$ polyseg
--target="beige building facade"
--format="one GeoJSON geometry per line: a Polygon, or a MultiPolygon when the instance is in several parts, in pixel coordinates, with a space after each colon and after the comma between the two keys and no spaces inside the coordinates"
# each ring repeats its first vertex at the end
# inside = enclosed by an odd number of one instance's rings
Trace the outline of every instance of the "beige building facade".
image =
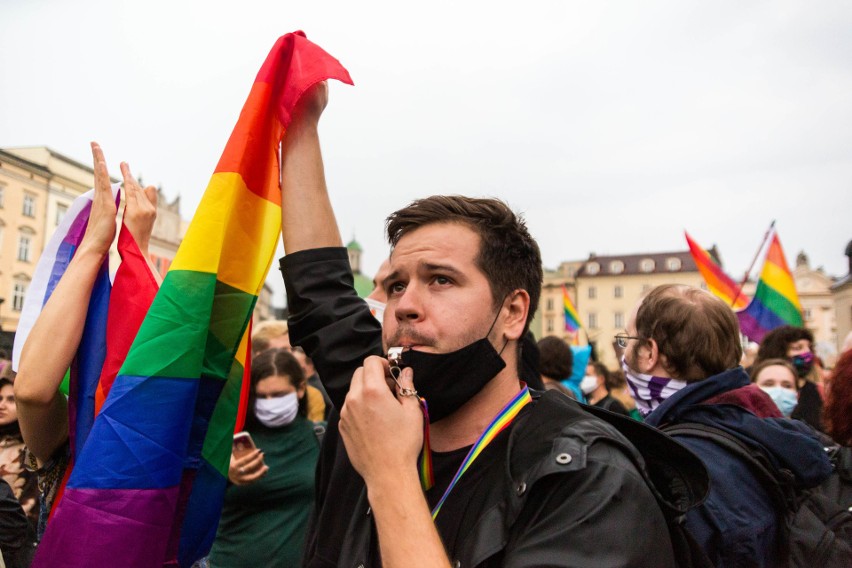
{"type": "Polygon", "coordinates": [[[555,335],[570,341],[572,335],[564,330],[564,318],[562,304],[562,287],[564,283],[583,324],[578,340],[580,344],[593,343],[599,359],[608,367],[613,369],[619,366],[612,344],[614,335],[625,330],[631,311],[643,294],[655,286],[672,283],[707,288],[688,250],[672,252],[599,256],[592,254],[587,260],[564,262],[556,271],[546,271],[539,312],[531,327],[537,337],[555,335]]]}
{"type": "Polygon", "coordinates": [[[814,269],[810,267],[809,260],[805,252],[801,252],[797,255],[793,276],[801,307],[804,326],[814,334],[814,349],[825,361],[827,365],[832,366],[837,354],[837,321],[834,303],[831,291],[833,279],[825,273],[822,268],[814,269]]]}
{"type": "MultiPolygon", "coordinates": [[[[36,265],[45,246],[74,200],[94,185],[94,173],[91,166],[77,161],[46,147],[0,148],[0,300],[0,328],[4,332],[3,347],[11,341],[9,333],[16,331],[21,311],[36,265]]],[[[153,232],[149,251],[153,262],[163,275],[174,257],[183,235],[178,198],[170,203],[159,193],[158,218],[153,232]]]]}

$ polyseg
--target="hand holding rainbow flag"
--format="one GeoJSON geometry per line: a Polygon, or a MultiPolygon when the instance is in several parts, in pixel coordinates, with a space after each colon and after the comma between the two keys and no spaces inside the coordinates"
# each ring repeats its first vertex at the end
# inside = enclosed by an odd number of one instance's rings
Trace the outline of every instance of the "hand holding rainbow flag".
{"type": "MultiPolygon", "coordinates": [[[[237,418],[247,354],[248,326],[252,311],[274,255],[281,223],[278,148],[300,96],[315,83],[332,78],[352,85],[348,72],[332,57],[298,32],[281,37],[263,64],[180,249],[135,336],[134,330],[119,332],[130,347],[118,370],[100,385],[97,413],[94,406],[95,392],[88,393],[93,422],[85,440],[79,440],[72,456],[75,465],[33,562],[36,567],[70,566],[87,568],[186,566],[207,554],[215,536],[226,483],[232,436],[237,418]]],[[[133,295],[114,293],[108,311],[120,317],[133,295]]]]}

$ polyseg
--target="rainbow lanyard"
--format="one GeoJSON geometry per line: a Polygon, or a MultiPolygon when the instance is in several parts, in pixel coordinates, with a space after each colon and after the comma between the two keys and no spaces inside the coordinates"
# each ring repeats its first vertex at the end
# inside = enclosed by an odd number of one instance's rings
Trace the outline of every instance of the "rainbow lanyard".
{"type": "MultiPolygon", "coordinates": [[[[522,408],[532,401],[528,386],[523,382],[523,388],[495,417],[471,448],[464,460],[455,474],[446,490],[432,512],[433,521],[437,516],[445,501],[460,479],[486,447],[490,443],[507,427],[511,424],[522,408]]],[[[434,474],[429,443],[428,410],[425,400],[421,398],[421,407],[424,413],[425,424],[424,429],[424,443],[419,466],[421,483],[425,491],[430,489],[434,484],[434,474]]]]}

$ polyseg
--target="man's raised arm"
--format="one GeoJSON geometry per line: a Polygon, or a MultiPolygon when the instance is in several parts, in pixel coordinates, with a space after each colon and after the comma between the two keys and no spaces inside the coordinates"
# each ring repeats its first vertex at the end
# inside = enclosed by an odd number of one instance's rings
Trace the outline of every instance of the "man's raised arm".
{"type": "Polygon", "coordinates": [[[318,134],[318,124],[320,117],[328,102],[328,84],[322,81],[308,89],[298,102],[283,141],[282,176],[282,235],[286,255],[308,249],[342,246],[342,240],[328,195],[318,134]]]}

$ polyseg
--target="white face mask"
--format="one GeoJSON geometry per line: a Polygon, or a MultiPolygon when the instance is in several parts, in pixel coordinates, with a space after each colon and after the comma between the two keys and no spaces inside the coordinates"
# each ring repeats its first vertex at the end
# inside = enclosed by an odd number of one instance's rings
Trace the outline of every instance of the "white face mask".
{"type": "Polygon", "coordinates": [[[279,427],[292,423],[298,413],[299,403],[298,393],[294,392],[283,396],[271,398],[258,398],[255,402],[255,414],[258,420],[264,425],[268,427],[279,427]]]}
{"type": "Polygon", "coordinates": [[[598,377],[594,375],[585,375],[578,386],[583,393],[583,394],[588,395],[595,391],[598,387],[598,377]]]}
{"type": "Polygon", "coordinates": [[[383,317],[386,306],[386,304],[378,301],[371,298],[366,298],[365,300],[369,307],[371,312],[374,316],[378,320],[380,324],[383,322],[383,317]]]}

